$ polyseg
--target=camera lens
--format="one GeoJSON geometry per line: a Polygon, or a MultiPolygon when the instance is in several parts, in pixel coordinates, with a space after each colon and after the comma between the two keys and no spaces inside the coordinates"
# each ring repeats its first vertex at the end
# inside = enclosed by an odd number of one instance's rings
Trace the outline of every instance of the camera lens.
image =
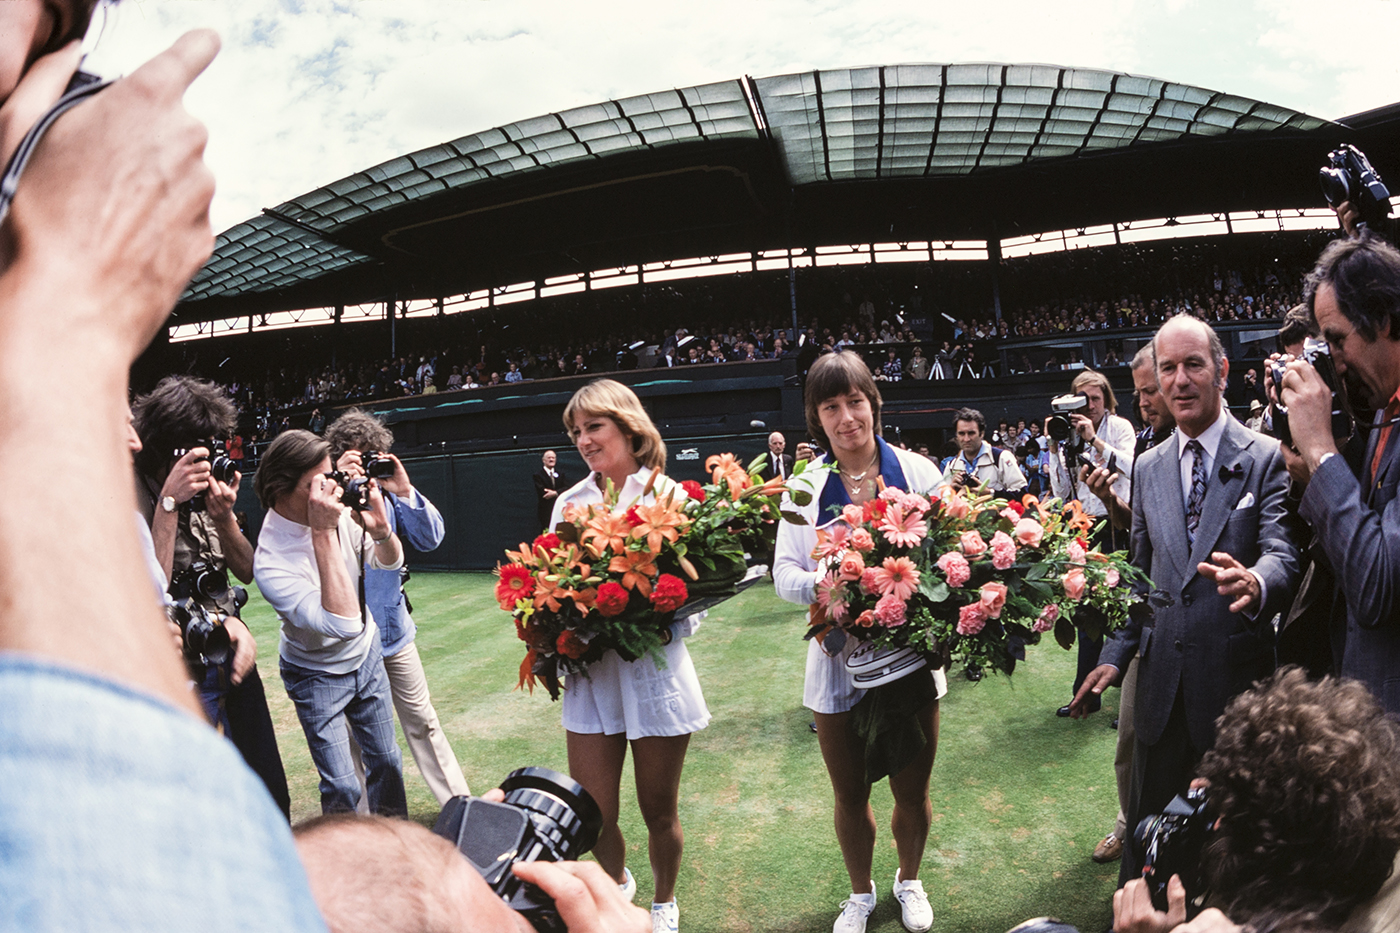
{"type": "MultiPolygon", "coordinates": [[[[543,767],[529,767],[513,771],[500,786],[506,795],[504,802],[526,811],[540,839],[548,848],[548,860],[572,860],[592,849],[602,828],[602,814],[596,803],[583,787],[564,774],[543,767]]],[[[535,860],[538,855],[527,858],[523,852],[520,860],[535,860]]]]}

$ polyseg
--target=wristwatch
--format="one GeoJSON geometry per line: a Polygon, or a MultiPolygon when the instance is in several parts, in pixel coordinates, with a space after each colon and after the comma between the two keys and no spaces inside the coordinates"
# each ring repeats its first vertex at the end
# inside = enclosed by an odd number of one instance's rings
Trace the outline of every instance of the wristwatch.
{"type": "Polygon", "coordinates": [[[160,503],[161,508],[167,513],[173,513],[176,511],[177,505],[173,497],[168,495],[161,498],[160,503]]]}

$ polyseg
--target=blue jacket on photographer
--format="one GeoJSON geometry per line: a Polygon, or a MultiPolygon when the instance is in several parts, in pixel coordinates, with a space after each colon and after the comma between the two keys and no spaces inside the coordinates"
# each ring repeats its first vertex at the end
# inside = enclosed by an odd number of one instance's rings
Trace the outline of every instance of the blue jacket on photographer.
{"type": "MultiPolygon", "coordinates": [[[[469,792],[468,784],[442,729],[432,702],[415,641],[416,625],[411,615],[412,607],[404,586],[408,571],[368,568],[364,578],[364,602],[379,628],[386,672],[390,683],[394,706],[412,754],[427,785],[441,804],[469,792]]],[[[369,476],[378,480],[384,497],[389,528],[414,549],[422,553],[438,548],[445,536],[443,517],[431,501],[414,487],[402,462],[388,451],[394,442],[392,432],[378,419],[360,409],[350,409],[338,417],[324,432],[336,468],[352,476],[369,476]]]]}

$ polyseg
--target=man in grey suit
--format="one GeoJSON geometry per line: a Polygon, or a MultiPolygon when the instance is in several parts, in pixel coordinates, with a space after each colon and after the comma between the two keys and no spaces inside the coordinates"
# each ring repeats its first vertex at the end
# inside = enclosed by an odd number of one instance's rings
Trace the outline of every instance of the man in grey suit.
{"type": "Polygon", "coordinates": [[[1306,485],[1298,511],[1315,531],[1314,552],[1320,552],[1336,582],[1330,621],[1333,669],[1343,676],[1364,681],[1389,713],[1400,713],[1400,493],[1400,426],[1383,426],[1400,415],[1400,279],[1400,251],[1377,237],[1336,240],[1325,249],[1307,281],[1305,302],[1329,348],[1338,372],[1353,375],[1352,383],[1364,386],[1369,407],[1385,409],[1376,418],[1381,427],[1371,431],[1357,477],[1338,450],[1331,426],[1332,394],[1313,366],[1301,361],[1290,362],[1282,383],[1282,399],[1297,452],[1284,450],[1288,469],[1298,482],[1306,485]]]}
{"type": "MultiPolygon", "coordinates": [[[[1135,827],[1144,816],[1161,811],[1174,795],[1185,790],[1202,755],[1214,744],[1214,725],[1229,700],[1273,668],[1272,616],[1290,603],[1298,572],[1298,556],[1287,527],[1287,475],[1277,441],[1246,430],[1222,405],[1229,365],[1218,337],[1207,324],[1183,314],[1165,323],[1152,342],[1161,392],[1177,424],[1177,438],[1152,449],[1136,464],[1132,530],[1133,560],[1152,580],[1148,603],[1136,606],[1127,626],[1106,640],[1100,661],[1074,699],[1072,714],[1087,715],[1089,697],[1118,682],[1135,653],[1140,653],[1134,712],[1136,735],[1128,827],[1135,827]]],[[[1125,850],[1119,884],[1141,874],[1137,860],[1125,850]]]]}

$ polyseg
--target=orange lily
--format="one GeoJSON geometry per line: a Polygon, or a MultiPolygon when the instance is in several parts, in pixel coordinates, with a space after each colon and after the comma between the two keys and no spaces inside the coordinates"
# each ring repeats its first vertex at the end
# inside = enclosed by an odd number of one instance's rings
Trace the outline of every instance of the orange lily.
{"type": "Polygon", "coordinates": [[[1078,500],[1071,500],[1067,505],[1067,509],[1071,514],[1067,521],[1067,527],[1087,534],[1093,528],[1093,519],[1085,513],[1081,504],[1078,500]]]}
{"type": "Polygon", "coordinates": [[[725,453],[711,456],[706,460],[706,469],[712,471],[712,481],[716,484],[723,482],[729,486],[732,496],[737,496],[752,485],[752,481],[746,469],[740,464],[732,453],[725,453]]]}
{"type": "Polygon", "coordinates": [[[592,516],[587,522],[582,537],[582,542],[595,559],[601,557],[604,551],[610,549],[615,553],[619,553],[626,547],[626,543],[631,531],[631,527],[623,516],[613,514],[608,511],[592,516]]]}
{"type": "Polygon", "coordinates": [[[536,648],[530,647],[520,666],[517,690],[527,686],[529,691],[532,695],[535,680],[533,669],[537,656],[536,648]]]}
{"type": "Polygon", "coordinates": [[[663,539],[674,543],[678,540],[680,529],[690,521],[675,506],[668,497],[666,500],[656,501],[649,505],[635,505],[635,513],[643,521],[631,529],[632,537],[637,540],[646,540],[649,551],[653,554],[659,553],[663,539]]]}
{"type": "Polygon", "coordinates": [[[541,574],[536,575],[536,589],[533,599],[535,610],[544,607],[556,613],[562,608],[559,599],[566,595],[559,585],[557,576],[541,574]]]}
{"type": "Polygon", "coordinates": [[[629,590],[634,588],[649,598],[651,591],[651,580],[658,575],[658,571],[653,561],[653,554],[646,551],[625,551],[611,560],[608,568],[611,572],[622,573],[621,585],[629,590]]]}

